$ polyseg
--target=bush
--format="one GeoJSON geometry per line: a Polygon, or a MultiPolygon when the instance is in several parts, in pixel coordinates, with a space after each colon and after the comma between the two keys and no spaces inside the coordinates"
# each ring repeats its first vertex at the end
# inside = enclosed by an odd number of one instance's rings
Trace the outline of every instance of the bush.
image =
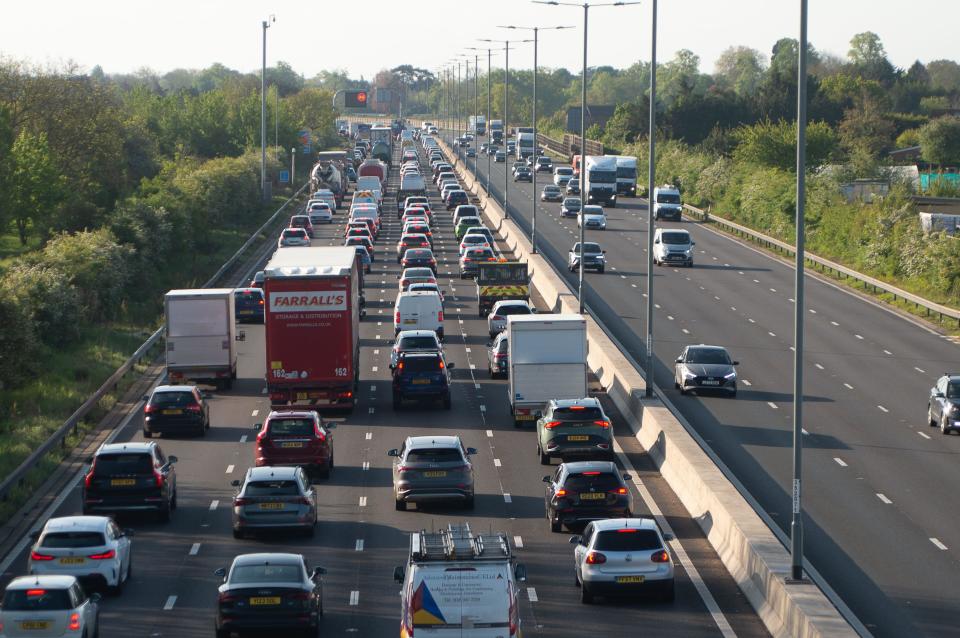
{"type": "Polygon", "coordinates": [[[50,346],[60,346],[75,340],[79,335],[82,321],[80,296],[65,273],[42,263],[32,263],[21,262],[12,267],[4,276],[0,286],[0,296],[6,299],[11,299],[20,306],[40,341],[50,346]]]}
{"type": "Polygon", "coordinates": [[[37,347],[36,336],[28,314],[18,301],[3,294],[0,298],[0,324],[3,328],[0,332],[0,359],[3,363],[0,367],[0,388],[17,386],[33,378],[36,369],[37,359],[36,355],[37,347]]]}

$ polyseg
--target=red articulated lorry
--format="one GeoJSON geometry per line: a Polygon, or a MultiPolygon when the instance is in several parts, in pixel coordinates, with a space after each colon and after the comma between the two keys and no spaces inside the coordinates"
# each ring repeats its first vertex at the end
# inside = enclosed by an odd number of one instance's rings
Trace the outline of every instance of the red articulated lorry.
{"type": "Polygon", "coordinates": [[[277,250],[264,270],[264,287],[267,304],[265,319],[267,389],[273,408],[314,410],[329,409],[352,410],[355,404],[359,373],[359,321],[362,315],[361,283],[355,247],[286,247],[277,250]]]}

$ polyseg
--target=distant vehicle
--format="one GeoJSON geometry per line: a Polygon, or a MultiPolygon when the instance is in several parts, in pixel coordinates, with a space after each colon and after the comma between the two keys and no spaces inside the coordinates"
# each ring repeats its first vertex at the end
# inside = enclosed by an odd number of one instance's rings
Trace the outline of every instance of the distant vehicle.
{"type": "Polygon", "coordinates": [[[177,485],[174,465],[178,460],[176,456],[166,456],[155,441],[104,444],[98,448],[83,482],[82,509],[84,515],[93,514],[115,515],[124,512],[155,512],[163,523],[169,521],[171,513],[177,506],[177,485]]]}
{"type": "Polygon", "coordinates": [[[494,161],[497,163],[502,163],[506,161],[506,153],[501,150],[497,150],[494,155],[494,161]]]}
{"type": "Polygon", "coordinates": [[[261,270],[255,273],[253,278],[250,283],[250,286],[262,289],[264,280],[264,272],[261,270]]]}
{"type": "MultiPolygon", "coordinates": [[[[594,242],[584,242],[583,247],[583,262],[584,270],[593,269],[602,274],[605,270],[605,250],[602,250],[599,244],[594,242]]],[[[576,242],[571,248],[568,254],[567,264],[570,271],[575,271],[579,269],[580,261],[580,242],[576,242]]]]}
{"type": "Polygon", "coordinates": [[[198,387],[189,385],[161,385],[155,387],[149,396],[145,398],[144,413],[144,421],[142,431],[144,438],[152,438],[153,434],[172,433],[186,433],[201,437],[205,435],[210,426],[209,405],[198,387]]]}
{"type": "Polygon", "coordinates": [[[637,158],[630,156],[616,156],[617,174],[616,181],[618,194],[628,195],[631,197],[636,197],[637,181],[637,158]]]}
{"type": "MultiPolygon", "coordinates": [[[[407,290],[398,294],[394,307],[394,330],[396,335],[405,330],[433,330],[442,342],[444,334],[444,317],[442,301],[437,294],[425,291],[415,292],[407,290]]],[[[436,283],[427,281],[417,283],[436,283]]],[[[419,268],[407,270],[422,270],[419,268]]]]}
{"type": "MultiPolygon", "coordinates": [[[[213,384],[219,389],[229,389],[236,377],[237,365],[236,334],[236,309],[234,288],[216,289],[169,290],[164,296],[166,356],[166,367],[168,380],[170,384],[195,383],[213,384]]],[[[305,234],[304,230],[298,228],[296,232],[305,234]]]]}
{"type": "Polygon", "coordinates": [[[356,252],[365,273],[370,273],[372,269],[372,259],[368,250],[363,246],[355,246],[356,252]]]}
{"type": "Polygon", "coordinates": [[[565,194],[569,196],[572,195],[578,196],[581,195],[581,191],[579,183],[579,179],[570,179],[566,184],[564,188],[565,194]]]}
{"type": "Polygon", "coordinates": [[[526,262],[508,261],[497,260],[492,262],[483,262],[478,265],[476,280],[478,305],[478,315],[486,318],[497,302],[505,300],[519,300],[525,302],[529,299],[529,281],[528,266],[526,262]]]}
{"type": "Polygon", "coordinates": [[[535,154],[535,142],[533,132],[518,132],[516,135],[516,141],[515,145],[516,149],[516,156],[520,159],[525,159],[535,154]]]}
{"type": "Polygon", "coordinates": [[[291,635],[295,632],[308,632],[312,636],[319,632],[320,618],[323,614],[323,593],[322,576],[327,571],[322,567],[310,568],[304,556],[300,554],[276,553],[255,553],[236,556],[229,569],[220,568],[213,573],[223,580],[218,589],[215,629],[217,638],[229,638],[233,633],[269,627],[271,631],[291,635]]]}
{"type": "Polygon", "coordinates": [[[565,197],[562,202],[560,216],[563,217],[578,217],[581,206],[581,199],[578,197],[565,197]]]}
{"type": "Polygon", "coordinates": [[[470,115],[468,121],[468,128],[477,135],[484,135],[486,131],[486,117],[483,115],[470,115]]]}
{"type": "Polygon", "coordinates": [[[241,538],[245,535],[262,531],[297,530],[309,537],[314,536],[317,520],[317,507],[314,489],[304,469],[298,466],[280,467],[248,467],[244,480],[230,481],[237,491],[233,498],[232,528],[234,538],[241,538]]]}
{"type": "Polygon", "coordinates": [[[411,399],[440,401],[446,410],[451,409],[450,374],[453,364],[445,361],[442,353],[409,353],[400,356],[397,364],[393,367],[392,388],[393,410],[399,410],[404,400],[411,399]]]}
{"type": "Polygon", "coordinates": [[[313,238],[314,236],[314,230],[309,215],[304,214],[302,215],[293,215],[290,219],[288,226],[290,228],[301,228],[306,230],[308,237],[313,238]]]}
{"type": "Polygon", "coordinates": [[[73,576],[92,588],[108,588],[112,592],[119,594],[131,576],[132,530],[123,530],[108,516],[66,516],[48,519],[41,530],[34,535],[28,565],[28,573],[35,576],[58,575],[73,576]]]}
{"type": "Polygon", "coordinates": [[[666,218],[671,218],[676,221],[680,221],[682,216],[682,206],[680,192],[675,186],[669,185],[663,185],[654,188],[653,195],[653,212],[655,220],[666,218]]]}
{"type": "Polygon", "coordinates": [[[505,332],[500,332],[492,341],[487,344],[488,375],[492,378],[499,376],[507,377],[509,372],[509,349],[508,345],[509,341],[505,332]]]}
{"type": "Polygon", "coordinates": [[[345,246],[364,246],[370,254],[372,262],[376,260],[374,243],[369,236],[358,236],[354,235],[352,236],[348,236],[345,241],[345,246]]]}
{"type": "Polygon", "coordinates": [[[235,306],[235,317],[237,322],[264,323],[265,319],[265,299],[262,288],[249,287],[251,288],[239,288],[234,290],[235,306]]]}
{"type": "Polygon", "coordinates": [[[431,268],[436,274],[437,268],[437,261],[433,254],[433,251],[429,248],[408,248],[405,252],[401,260],[401,264],[404,268],[424,266],[431,268]]]}
{"type": "Polygon", "coordinates": [[[558,186],[562,187],[566,186],[573,176],[573,168],[563,166],[559,166],[553,169],[553,183],[558,186]]]}
{"type": "Polygon", "coordinates": [[[533,172],[529,168],[525,167],[519,167],[514,173],[514,181],[516,182],[523,181],[532,182],[533,172]]]}
{"type": "Polygon", "coordinates": [[[585,156],[585,170],[584,195],[587,204],[597,203],[615,207],[617,199],[617,158],[613,156],[585,156]]]}
{"type": "Polygon", "coordinates": [[[596,398],[589,397],[581,399],[561,400],[550,400],[543,414],[537,421],[537,449],[541,465],[549,465],[552,457],[565,459],[571,457],[598,458],[605,460],[614,460],[613,433],[610,421],[596,398]]]}
{"type": "Polygon", "coordinates": [[[479,262],[494,261],[498,258],[492,249],[488,247],[479,247],[475,248],[468,248],[459,259],[459,276],[461,279],[476,276],[479,262]]]}
{"type": "Polygon", "coordinates": [[[465,154],[467,158],[475,158],[477,154],[476,150],[475,149],[471,147],[466,149],[465,154]]]}
{"type": "Polygon", "coordinates": [[[739,365],[739,361],[733,361],[724,347],[700,344],[685,347],[680,356],[675,361],[675,377],[674,386],[683,394],[690,390],[717,390],[725,393],[732,397],[737,397],[737,377],[735,366],[739,365]]]}
{"type": "MultiPolygon", "coordinates": [[[[476,449],[465,447],[459,436],[432,436],[411,436],[406,438],[401,448],[388,450],[388,455],[394,458],[393,467],[393,484],[397,511],[406,511],[408,503],[431,504],[450,501],[462,504],[467,509],[474,509],[474,471],[469,457],[477,453],[476,449]]],[[[425,355],[401,355],[400,362],[408,362],[418,358],[426,361],[443,359],[438,352],[425,355]]]]}
{"type": "Polygon", "coordinates": [[[101,597],[100,593],[87,594],[84,588],[73,575],[45,575],[41,576],[21,576],[10,580],[3,593],[0,611],[0,626],[8,629],[4,636],[97,636],[99,629],[99,604],[101,597]]]}
{"type": "Polygon", "coordinates": [[[459,246],[459,254],[461,257],[468,248],[477,247],[485,247],[492,248],[491,244],[486,236],[478,233],[468,233],[461,239],[459,246]]]}
{"type": "Polygon", "coordinates": [[[476,217],[480,217],[479,209],[474,205],[469,204],[467,205],[459,205],[454,211],[452,219],[454,227],[458,224],[460,218],[465,216],[476,217]]]}
{"type": "Polygon", "coordinates": [[[557,202],[563,200],[563,195],[559,186],[549,184],[543,187],[540,197],[541,201],[557,202]]]}
{"type": "Polygon", "coordinates": [[[406,292],[410,284],[417,283],[437,283],[435,273],[429,268],[419,267],[407,268],[402,271],[401,275],[398,276],[400,292],[406,292]]]}
{"type": "Polygon", "coordinates": [[[927,419],[929,427],[939,427],[942,434],[947,435],[956,430],[960,430],[960,375],[949,373],[940,376],[935,385],[931,388],[928,401],[928,410],[927,419]]]}
{"type": "Polygon", "coordinates": [[[582,211],[578,216],[578,226],[582,225],[585,228],[593,228],[601,230],[605,230],[607,221],[602,207],[593,205],[588,205],[583,207],[582,211]]]}
{"type": "Polygon", "coordinates": [[[396,246],[397,264],[401,263],[404,253],[410,248],[430,248],[431,245],[427,236],[420,233],[403,233],[396,246]]]}
{"type": "Polygon", "coordinates": [[[282,231],[278,244],[278,248],[289,247],[309,247],[312,243],[306,230],[301,228],[287,228],[282,231]]]}
{"type": "Polygon", "coordinates": [[[453,189],[448,194],[445,201],[447,211],[451,210],[460,205],[466,204],[470,201],[468,195],[463,189],[453,189]]]}
{"type": "Polygon", "coordinates": [[[336,427],[336,423],[323,421],[315,411],[298,410],[273,410],[262,423],[255,424],[254,428],[257,432],[255,455],[255,467],[276,466],[300,466],[315,473],[322,478],[328,478],[334,466],[333,433],[330,431],[336,427]]]}
{"type": "Polygon", "coordinates": [[[308,207],[306,214],[309,218],[311,225],[315,226],[323,223],[332,224],[333,218],[333,213],[328,204],[324,203],[317,203],[308,207]]]}
{"type": "Polygon", "coordinates": [[[632,497],[626,481],[632,480],[630,474],[621,474],[616,465],[610,461],[578,461],[561,463],[553,475],[544,476],[545,490],[545,503],[548,521],[552,532],[560,532],[563,526],[571,527],[587,522],[611,518],[632,518],[632,497]]]}
{"type": "Polygon", "coordinates": [[[475,217],[468,216],[464,216],[459,218],[455,226],[454,233],[457,240],[461,240],[466,233],[470,228],[482,225],[482,221],[479,216],[475,217]]]}
{"type": "Polygon", "coordinates": [[[553,162],[551,158],[546,156],[540,156],[536,158],[535,165],[535,170],[538,172],[553,172],[553,162]]]}
{"type": "Polygon", "coordinates": [[[489,121],[490,140],[495,144],[502,144],[504,132],[503,129],[503,121],[498,119],[493,119],[489,121]]]}
{"type": "Polygon", "coordinates": [[[655,265],[676,264],[692,267],[694,262],[694,255],[693,248],[695,244],[687,230],[677,230],[666,228],[655,229],[653,261],[655,265]]]}
{"type": "Polygon", "coordinates": [[[575,577],[577,585],[581,588],[581,603],[591,604],[595,595],[625,594],[630,595],[648,591],[657,595],[663,601],[671,604],[674,600],[674,569],[672,557],[665,542],[673,540],[672,534],[662,534],[652,518],[615,518],[589,522],[582,534],[571,537],[570,543],[574,545],[575,577]]]}

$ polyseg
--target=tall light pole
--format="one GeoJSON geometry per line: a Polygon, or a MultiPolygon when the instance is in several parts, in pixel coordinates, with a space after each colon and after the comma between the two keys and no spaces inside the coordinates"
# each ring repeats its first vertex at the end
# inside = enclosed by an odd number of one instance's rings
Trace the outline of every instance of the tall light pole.
{"type": "MultiPolygon", "coordinates": [[[[480,48],[471,47],[471,49],[478,51],[486,50],[488,54],[487,79],[487,94],[486,125],[488,145],[492,144],[492,135],[490,125],[492,114],[491,69],[492,49],[488,47],[484,49],[480,48]]],[[[486,182],[485,189],[488,196],[490,192],[491,155],[488,151],[487,156],[488,169],[486,175],[486,182]]]]}
{"type": "Polygon", "coordinates": [[[585,307],[583,291],[584,271],[584,253],[585,229],[582,220],[582,211],[588,200],[588,195],[585,191],[585,123],[587,80],[588,23],[588,12],[591,7],[606,6],[622,6],[638,4],[640,2],[577,3],[567,2],[560,2],[556,0],[531,0],[535,3],[559,6],[574,6],[583,8],[583,62],[582,73],[580,143],[580,173],[579,178],[581,197],[581,219],[579,236],[578,301],[579,312],[583,314],[585,307]]]}
{"type": "Polygon", "coordinates": [[[537,255],[537,210],[538,206],[537,191],[537,170],[536,161],[538,154],[537,109],[537,86],[538,64],[538,30],[558,30],[575,28],[570,26],[536,27],[520,27],[512,25],[507,25],[499,28],[533,31],[534,36],[533,40],[534,46],[533,81],[532,126],[533,130],[534,148],[533,154],[534,160],[532,175],[532,231],[531,235],[532,253],[537,255]]]}
{"type": "Polygon", "coordinates": [[[295,175],[296,153],[296,149],[294,146],[291,150],[291,176],[290,180],[291,188],[293,188],[295,184],[295,175]]]}
{"type": "Polygon", "coordinates": [[[261,85],[261,192],[262,200],[265,204],[270,198],[269,186],[266,175],[266,85],[265,81],[266,63],[266,33],[271,23],[275,23],[275,16],[271,14],[268,21],[266,20],[262,21],[262,62],[261,85]]]}
{"type": "Polygon", "coordinates": [[[647,381],[645,385],[645,398],[652,398],[655,379],[654,369],[653,336],[654,305],[653,292],[653,240],[654,234],[653,197],[655,178],[655,134],[657,47],[657,0],[652,0],[651,30],[651,59],[650,78],[648,152],[648,179],[647,266],[646,282],[647,294],[645,314],[646,318],[646,354],[645,366],[647,373],[647,381]]]}
{"type": "Polygon", "coordinates": [[[801,498],[802,458],[803,359],[804,353],[804,313],[805,199],[805,158],[807,102],[807,0],[800,0],[800,35],[798,57],[798,84],[796,178],[796,200],[795,307],[794,389],[793,404],[793,470],[791,536],[791,580],[798,581],[803,580],[803,532],[801,498]]]}

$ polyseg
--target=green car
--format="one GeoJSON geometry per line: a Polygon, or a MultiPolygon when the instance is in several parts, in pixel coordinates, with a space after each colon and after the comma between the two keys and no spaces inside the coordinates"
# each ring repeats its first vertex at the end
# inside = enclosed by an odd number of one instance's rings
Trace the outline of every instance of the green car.
{"type": "Polygon", "coordinates": [[[477,226],[482,226],[483,224],[479,217],[461,217],[458,221],[455,231],[455,236],[458,241],[462,240],[463,237],[469,228],[477,226]]]}
{"type": "Polygon", "coordinates": [[[613,460],[615,456],[613,445],[613,434],[611,421],[605,414],[598,400],[593,397],[574,400],[550,400],[544,413],[537,421],[538,453],[541,465],[549,465],[552,458],[580,457],[584,458],[613,460]]]}

